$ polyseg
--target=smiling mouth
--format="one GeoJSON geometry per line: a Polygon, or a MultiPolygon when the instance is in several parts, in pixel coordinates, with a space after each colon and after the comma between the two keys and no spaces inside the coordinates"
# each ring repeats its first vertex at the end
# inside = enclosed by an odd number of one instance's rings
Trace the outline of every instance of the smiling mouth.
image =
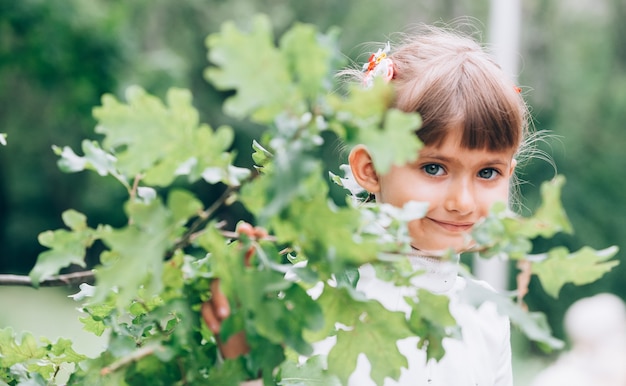
{"type": "Polygon", "coordinates": [[[432,222],[436,224],[442,228],[448,231],[456,233],[461,233],[469,231],[473,227],[474,223],[463,223],[451,222],[441,221],[429,218],[432,222]]]}

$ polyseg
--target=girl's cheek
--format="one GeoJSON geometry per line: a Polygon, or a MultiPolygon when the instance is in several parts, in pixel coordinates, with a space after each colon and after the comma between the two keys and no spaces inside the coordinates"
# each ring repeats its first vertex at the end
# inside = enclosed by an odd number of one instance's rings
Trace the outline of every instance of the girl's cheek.
{"type": "Polygon", "coordinates": [[[503,203],[508,205],[509,201],[509,190],[508,186],[505,187],[484,196],[483,197],[485,198],[482,207],[483,207],[483,211],[482,215],[483,217],[488,215],[492,207],[497,203],[503,203]]]}

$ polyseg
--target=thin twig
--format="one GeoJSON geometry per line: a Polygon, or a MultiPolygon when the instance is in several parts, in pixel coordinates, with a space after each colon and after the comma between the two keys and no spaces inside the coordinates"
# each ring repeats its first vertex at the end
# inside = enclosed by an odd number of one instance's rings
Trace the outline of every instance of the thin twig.
{"type": "MultiPolygon", "coordinates": [[[[88,271],[83,271],[53,276],[39,282],[39,286],[43,287],[68,286],[85,283],[92,284],[94,283],[94,271],[90,270],[88,271]]],[[[0,286],[27,286],[34,287],[34,284],[30,277],[26,275],[0,274],[0,286]]]]}
{"type": "Polygon", "coordinates": [[[142,177],[141,174],[137,174],[134,179],[132,187],[129,193],[131,202],[134,201],[135,197],[136,197],[139,184],[140,181],[142,177]]]}
{"type": "Polygon", "coordinates": [[[129,355],[118,360],[114,362],[108,366],[101,369],[99,373],[103,376],[110,374],[123,367],[133,362],[141,360],[141,359],[154,354],[155,352],[161,350],[165,349],[161,346],[155,345],[153,346],[147,346],[139,349],[133,352],[129,355]]]}
{"type": "MultiPolygon", "coordinates": [[[[39,282],[39,287],[47,287],[70,286],[84,283],[91,284],[95,284],[95,273],[92,269],[87,271],[82,271],[52,276],[48,278],[44,279],[39,282]]],[[[23,286],[34,287],[34,283],[28,275],[0,274],[0,286],[23,286]]],[[[236,232],[228,231],[219,231],[224,237],[232,239],[238,239],[240,235],[236,232]]],[[[272,236],[267,236],[259,239],[276,242],[276,238],[272,236]]],[[[281,251],[282,255],[286,251],[281,251]]]]}
{"type": "Polygon", "coordinates": [[[186,247],[199,230],[221,206],[225,203],[228,198],[236,189],[229,186],[218,199],[214,201],[210,207],[198,214],[198,216],[194,223],[191,224],[187,232],[181,239],[177,241],[173,248],[172,248],[166,253],[167,257],[171,257],[175,250],[186,247]]]}
{"type": "MultiPolygon", "coordinates": [[[[134,202],[137,195],[137,191],[139,186],[139,183],[142,177],[141,174],[137,174],[134,179],[132,187],[130,191],[129,192],[129,200],[130,202],[134,202]]],[[[134,223],[133,219],[130,215],[128,219],[128,224],[131,225],[134,223]]]]}

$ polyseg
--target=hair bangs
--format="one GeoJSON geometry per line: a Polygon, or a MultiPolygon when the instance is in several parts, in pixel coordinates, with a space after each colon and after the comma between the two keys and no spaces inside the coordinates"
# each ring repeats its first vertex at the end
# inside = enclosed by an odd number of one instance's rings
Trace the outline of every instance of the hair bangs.
{"type": "Polygon", "coordinates": [[[489,71],[490,66],[474,63],[471,57],[457,61],[454,70],[448,66],[448,76],[437,77],[435,81],[427,85],[422,84],[421,96],[413,107],[422,117],[424,126],[415,133],[427,145],[440,146],[452,131],[460,130],[460,146],[469,149],[485,149],[493,151],[501,151],[518,148],[522,141],[525,126],[524,103],[513,84],[497,76],[498,71],[489,71]]]}

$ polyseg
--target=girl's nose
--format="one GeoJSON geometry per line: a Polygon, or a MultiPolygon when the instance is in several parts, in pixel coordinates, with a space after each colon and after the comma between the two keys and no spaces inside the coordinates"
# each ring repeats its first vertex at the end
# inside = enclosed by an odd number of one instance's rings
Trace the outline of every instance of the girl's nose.
{"type": "Polygon", "coordinates": [[[466,215],[472,213],[476,207],[476,199],[473,188],[470,182],[466,181],[457,181],[454,183],[450,184],[445,199],[444,206],[447,211],[456,212],[460,215],[466,215]]]}

